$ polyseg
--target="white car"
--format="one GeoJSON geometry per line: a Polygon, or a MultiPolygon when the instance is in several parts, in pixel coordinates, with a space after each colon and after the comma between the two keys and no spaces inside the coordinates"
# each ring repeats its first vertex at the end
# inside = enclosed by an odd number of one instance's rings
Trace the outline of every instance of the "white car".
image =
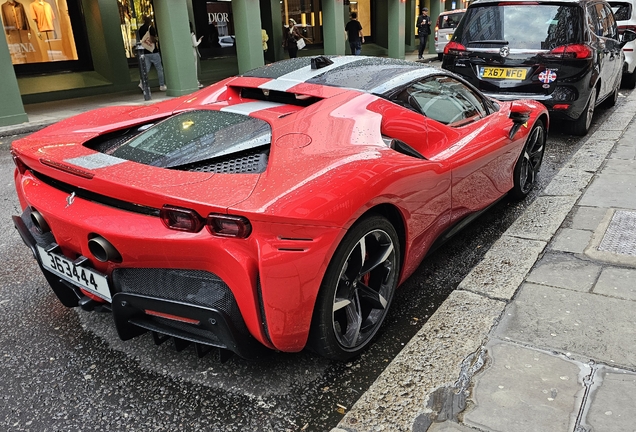
{"type": "Polygon", "coordinates": [[[235,36],[219,36],[218,38],[219,44],[222,48],[229,47],[231,47],[235,45],[235,36]]]}
{"type": "Polygon", "coordinates": [[[464,15],[466,9],[458,9],[460,10],[455,10],[443,12],[438,16],[435,28],[435,47],[438,55],[438,59],[442,61],[444,48],[453,35],[455,29],[464,15]]]}
{"type": "MultiPolygon", "coordinates": [[[[608,1],[613,11],[620,33],[627,29],[629,30],[636,31],[636,0],[623,0],[619,1],[608,1]]],[[[623,67],[622,86],[631,89],[636,88],[636,55],[634,51],[636,48],[636,41],[632,41],[625,44],[623,48],[625,59],[623,67]]]]}

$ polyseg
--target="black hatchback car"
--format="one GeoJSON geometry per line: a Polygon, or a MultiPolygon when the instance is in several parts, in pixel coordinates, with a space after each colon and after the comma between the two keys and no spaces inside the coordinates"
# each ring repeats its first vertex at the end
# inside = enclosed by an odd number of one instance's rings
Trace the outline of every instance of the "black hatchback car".
{"type": "MultiPolygon", "coordinates": [[[[571,120],[571,133],[584,136],[589,130],[595,107],[604,101],[609,106],[613,106],[617,99],[621,79],[624,56],[615,19],[608,3],[601,0],[479,0],[471,5],[445,48],[442,67],[463,76],[487,95],[500,100],[521,99],[535,99],[546,105],[553,119],[571,120]]],[[[630,32],[623,39],[636,39],[636,33],[630,32]]]]}

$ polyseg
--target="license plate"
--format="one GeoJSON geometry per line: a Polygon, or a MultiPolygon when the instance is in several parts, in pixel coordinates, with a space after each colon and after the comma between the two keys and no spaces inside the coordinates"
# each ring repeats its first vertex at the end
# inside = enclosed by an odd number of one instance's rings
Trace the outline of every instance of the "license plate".
{"type": "Polygon", "coordinates": [[[483,78],[500,79],[525,80],[527,71],[523,68],[509,68],[487,67],[480,67],[480,76],[483,78]]]}
{"type": "Polygon", "coordinates": [[[47,251],[39,245],[37,246],[42,263],[44,267],[67,281],[88,291],[110,302],[111,296],[108,284],[107,277],[95,271],[88,268],[76,265],[70,260],[56,253],[47,251]]]}

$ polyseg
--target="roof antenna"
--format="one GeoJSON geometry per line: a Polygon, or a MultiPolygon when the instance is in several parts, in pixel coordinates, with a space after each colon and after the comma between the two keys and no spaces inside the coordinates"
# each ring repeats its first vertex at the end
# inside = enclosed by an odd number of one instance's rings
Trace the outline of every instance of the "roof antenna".
{"type": "Polygon", "coordinates": [[[327,66],[333,64],[333,61],[328,58],[324,56],[319,56],[317,57],[311,58],[311,69],[319,69],[327,66]]]}

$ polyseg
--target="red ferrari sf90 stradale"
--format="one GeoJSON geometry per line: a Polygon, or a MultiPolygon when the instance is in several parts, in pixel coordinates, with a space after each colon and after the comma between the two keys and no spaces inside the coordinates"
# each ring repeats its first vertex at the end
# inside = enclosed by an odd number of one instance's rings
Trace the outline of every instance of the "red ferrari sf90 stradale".
{"type": "Polygon", "coordinates": [[[413,273],[435,241],[441,241],[507,193],[520,200],[532,189],[543,157],[548,124],[547,110],[533,101],[498,102],[485,97],[463,79],[446,71],[400,60],[344,56],[294,59],[275,63],[223,81],[191,95],[144,107],[114,107],[83,113],[13,143],[16,189],[24,213],[13,221],[59,300],[66,306],[111,311],[120,337],[127,340],[150,330],[158,342],[171,335],[180,344],[193,341],[199,353],[213,346],[249,358],[269,349],[294,353],[307,347],[328,358],[343,360],[358,354],[372,340],[384,320],[397,286],[413,273]]]}

